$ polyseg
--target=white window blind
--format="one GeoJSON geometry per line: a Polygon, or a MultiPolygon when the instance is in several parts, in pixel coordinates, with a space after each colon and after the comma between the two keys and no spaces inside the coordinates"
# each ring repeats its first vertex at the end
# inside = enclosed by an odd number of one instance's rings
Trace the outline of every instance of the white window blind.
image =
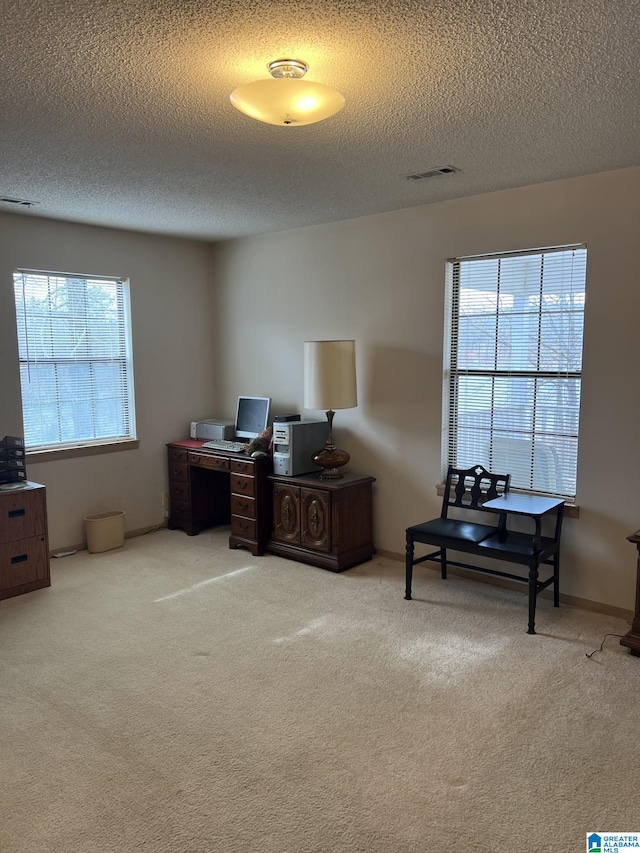
{"type": "Polygon", "coordinates": [[[14,283],[25,445],[28,450],[41,450],[71,446],[82,446],[135,439],[135,426],[129,296],[128,282],[120,279],[23,270],[14,273],[14,283]]]}
{"type": "Polygon", "coordinates": [[[511,488],[575,498],[576,492],[578,437],[586,273],[586,249],[583,245],[510,254],[456,259],[449,262],[450,312],[446,361],[445,410],[448,414],[446,446],[447,463],[467,468],[478,463],[497,473],[511,473],[511,488]]]}

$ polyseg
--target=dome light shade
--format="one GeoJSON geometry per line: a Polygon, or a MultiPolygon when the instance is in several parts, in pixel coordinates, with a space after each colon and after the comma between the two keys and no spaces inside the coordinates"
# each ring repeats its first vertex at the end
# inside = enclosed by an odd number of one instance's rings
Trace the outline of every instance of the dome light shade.
{"type": "Polygon", "coordinates": [[[272,77],[243,85],[234,90],[230,96],[231,103],[240,111],[255,119],[272,125],[289,126],[297,126],[315,123],[331,117],[340,111],[345,105],[345,99],[339,92],[325,85],[300,79],[307,70],[306,64],[297,60],[276,60],[268,66],[272,77]]]}

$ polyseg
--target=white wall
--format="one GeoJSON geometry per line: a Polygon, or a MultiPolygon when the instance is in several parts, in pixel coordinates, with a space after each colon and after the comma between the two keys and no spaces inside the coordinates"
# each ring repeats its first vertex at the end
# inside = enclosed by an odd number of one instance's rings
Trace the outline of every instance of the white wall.
{"type": "Polygon", "coordinates": [[[337,442],[352,454],[351,470],[375,475],[375,543],[381,550],[403,554],[405,527],[437,514],[440,505],[434,487],[440,476],[442,348],[445,259],[460,255],[587,242],[588,260],[584,371],[578,481],[580,518],[566,521],[563,552],[563,593],[631,610],[635,593],[635,549],[625,538],[640,527],[637,370],[640,297],[635,247],[640,224],[640,169],[630,169],[398,211],[362,219],[224,243],[211,248],[198,243],[39,219],[27,214],[0,214],[0,435],[22,433],[11,272],[17,267],[127,276],[131,281],[139,450],[28,465],[28,477],[47,486],[51,549],[83,542],[83,515],[115,508],[125,509],[127,531],[154,525],[162,520],[161,494],[167,488],[165,442],[186,435],[191,418],[233,414],[237,394],[270,394],[276,412],[301,411],[305,416],[324,418],[324,413],[302,411],[302,342],[306,339],[353,337],[357,339],[360,406],[337,413],[334,426],[337,442]]]}
{"type": "Polygon", "coordinates": [[[162,494],[167,488],[166,442],[188,436],[189,420],[209,416],[215,402],[215,383],[210,306],[210,261],[208,247],[200,243],[38,219],[28,215],[0,214],[0,438],[7,434],[22,435],[22,425],[12,272],[17,267],[130,277],[137,422],[139,449],[94,456],[26,464],[29,479],[47,486],[50,546],[54,550],[84,542],[83,516],[112,509],[125,509],[125,529],[130,532],[158,524],[163,520],[162,494]]]}
{"type": "MultiPolygon", "coordinates": [[[[634,605],[636,553],[626,537],[640,527],[640,448],[637,440],[640,409],[637,381],[640,290],[637,274],[637,242],[640,231],[640,169],[630,169],[434,204],[345,222],[228,242],[214,247],[216,312],[226,319],[217,339],[218,359],[225,364],[220,376],[220,399],[230,408],[237,393],[271,394],[276,412],[302,411],[302,352],[304,339],[356,338],[360,404],[357,409],[337,412],[333,427],[338,444],[352,453],[351,470],[376,476],[375,498],[375,543],[381,550],[403,554],[405,527],[439,514],[439,502],[434,487],[441,477],[441,406],[445,260],[449,257],[587,242],[588,256],[584,367],[578,481],[580,519],[568,519],[565,524],[561,592],[628,610],[634,605]]],[[[302,412],[308,417],[325,416],[316,412],[302,412]]]]}

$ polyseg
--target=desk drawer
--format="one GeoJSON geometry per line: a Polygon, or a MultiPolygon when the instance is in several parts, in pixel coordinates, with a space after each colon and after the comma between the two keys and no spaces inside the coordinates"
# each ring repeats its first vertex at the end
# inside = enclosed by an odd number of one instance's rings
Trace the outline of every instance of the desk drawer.
{"type": "Polygon", "coordinates": [[[171,505],[180,502],[189,502],[190,498],[190,490],[189,483],[184,481],[177,481],[172,479],[169,484],[171,505]]]}
{"type": "Polygon", "coordinates": [[[230,462],[228,458],[217,456],[213,456],[193,452],[189,452],[189,462],[200,467],[221,470],[229,470],[230,462]]]}
{"type": "Polygon", "coordinates": [[[230,469],[232,473],[244,474],[250,476],[254,476],[255,462],[245,459],[231,458],[231,465],[230,469]]]}
{"type": "Polygon", "coordinates": [[[256,524],[255,520],[245,518],[240,516],[232,515],[231,520],[231,535],[251,540],[256,540],[256,524]]]}
{"type": "Polygon", "coordinates": [[[187,483],[189,478],[189,468],[188,464],[177,463],[175,462],[169,462],[169,478],[170,482],[179,481],[187,483]]]}
{"type": "Polygon", "coordinates": [[[239,474],[232,473],[230,478],[231,492],[235,494],[254,496],[255,488],[255,478],[239,474]]]}
{"type": "Polygon", "coordinates": [[[241,495],[233,494],[231,497],[231,511],[233,515],[242,516],[248,518],[255,519],[256,515],[255,504],[256,502],[254,498],[241,495]]]}
{"type": "Polygon", "coordinates": [[[188,450],[181,450],[174,448],[169,447],[168,452],[168,462],[188,462],[188,450]]]}
{"type": "Polygon", "coordinates": [[[172,499],[170,505],[170,518],[173,524],[177,525],[186,524],[190,524],[192,520],[192,516],[191,505],[186,502],[177,502],[172,499]]]}

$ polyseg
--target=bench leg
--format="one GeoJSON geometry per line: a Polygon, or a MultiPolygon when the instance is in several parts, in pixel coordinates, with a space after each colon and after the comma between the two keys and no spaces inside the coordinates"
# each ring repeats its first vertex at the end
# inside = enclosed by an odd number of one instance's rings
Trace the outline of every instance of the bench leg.
{"type": "Polygon", "coordinates": [[[529,620],[527,634],[535,634],[535,618],[537,593],[538,571],[537,561],[529,565],[529,582],[528,586],[529,590],[529,620]]]}
{"type": "Polygon", "coordinates": [[[554,582],[553,586],[554,590],[554,607],[559,607],[559,554],[557,551],[553,558],[554,578],[554,582]]]}
{"type": "Polygon", "coordinates": [[[414,549],[413,536],[408,530],[406,536],[406,555],[405,559],[406,579],[405,600],[412,600],[411,590],[412,592],[412,577],[414,554],[414,549]]]}
{"type": "Polygon", "coordinates": [[[447,564],[446,549],[442,547],[440,556],[441,560],[441,575],[442,579],[447,579],[447,564]]]}

